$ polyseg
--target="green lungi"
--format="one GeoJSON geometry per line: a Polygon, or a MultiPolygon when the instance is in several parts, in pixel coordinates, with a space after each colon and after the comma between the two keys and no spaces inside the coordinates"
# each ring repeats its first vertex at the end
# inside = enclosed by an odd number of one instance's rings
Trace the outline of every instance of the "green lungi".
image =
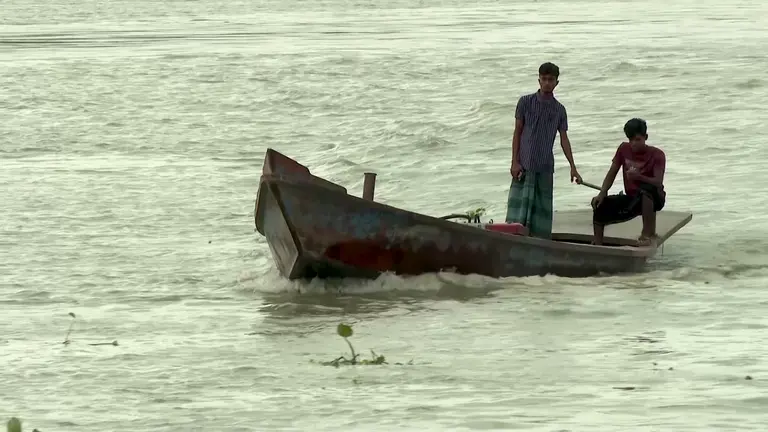
{"type": "Polygon", "coordinates": [[[509,190],[506,219],[506,223],[519,223],[527,227],[531,236],[543,238],[551,238],[552,231],[553,209],[553,173],[525,172],[521,181],[513,179],[509,190]]]}

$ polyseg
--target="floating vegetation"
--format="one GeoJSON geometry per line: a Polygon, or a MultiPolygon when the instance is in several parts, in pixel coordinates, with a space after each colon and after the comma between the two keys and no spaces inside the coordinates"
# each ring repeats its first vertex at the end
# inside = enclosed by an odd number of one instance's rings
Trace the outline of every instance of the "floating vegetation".
{"type": "MultiPolygon", "coordinates": [[[[17,418],[13,417],[8,421],[7,426],[7,432],[22,432],[22,425],[21,421],[17,418]]],[[[31,432],[41,432],[37,429],[33,429],[33,431],[31,432]]]]}
{"type": "MultiPolygon", "coordinates": [[[[63,343],[64,345],[68,345],[72,342],[69,337],[70,337],[76,318],[75,314],[71,312],[67,313],[72,319],[63,343]]],[[[118,346],[118,342],[115,340],[111,342],[106,342],[88,343],[88,345],[95,346],[101,346],[105,345],[118,346]]]]}
{"type": "MultiPolygon", "coordinates": [[[[353,335],[353,331],[352,327],[346,324],[340,323],[337,327],[337,334],[344,339],[349,347],[351,354],[351,359],[348,359],[344,356],[339,357],[331,361],[321,363],[321,365],[338,367],[342,365],[384,365],[388,364],[384,355],[379,355],[372,350],[371,351],[372,357],[370,360],[366,359],[362,359],[358,360],[361,354],[356,353],[354,348],[348,338],[353,335]]],[[[401,363],[394,363],[397,365],[404,365],[401,363]]],[[[408,364],[413,364],[412,359],[408,364]]]]}

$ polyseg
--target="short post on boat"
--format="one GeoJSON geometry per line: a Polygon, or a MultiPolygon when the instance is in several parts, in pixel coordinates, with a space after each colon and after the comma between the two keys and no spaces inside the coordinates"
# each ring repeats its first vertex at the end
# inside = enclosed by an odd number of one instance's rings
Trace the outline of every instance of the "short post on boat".
{"type": "Polygon", "coordinates": [[[374,200],[374,196],[376,177],[376,173],[369,172],[364,173],[364,177],[363,194],[362,198],[366,200],[372,201],[374,200]]]}

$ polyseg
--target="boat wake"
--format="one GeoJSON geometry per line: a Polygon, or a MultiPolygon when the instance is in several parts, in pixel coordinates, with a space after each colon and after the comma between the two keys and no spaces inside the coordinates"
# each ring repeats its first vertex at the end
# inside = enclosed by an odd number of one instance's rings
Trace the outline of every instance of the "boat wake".
{"type": "Polygon", "coordinates": [[[402,277],[391,273],[386,273],[373,280],[361,279],[338,279],[288,280],[280,276],[273,266],[261,274],[240,280],[241,289],[262,295],[288,298],[322,296],[342,296],[379,297],[384,299],[408,298],[469,300],[488,296],[499,290],[528,290],[548,287],[562,289],[601,286],[610,289],[629,289],[658,288],[681,284],[716,284],[725,280],[763,278],[768,276],[768,265],[742,265],[698,266],[680,266],[658,265],[646,272],[630,275],[604,275],[588,278],[568,278],[551,275],[525,277],[493,278],[475,274],[466,275],[444,272],[402,277]]]}
{"type": "Polygon", "coordinates": [[[291,281],[281,277],[275,268],[270,268],[266,273],[248,280],[241,280],[242,288],[261,294],[316,295],[360,295],[383,294],[387,296],[418,297],[459,297],[479,295],[481,296],[504,287],[503,280],[495,279],[480,275],[458,275],[450,272],[432,273],[415,276],[402,277],[391,273],[386,273],[373,280],[348,278],[340,279],[313,279],[308,281],[300,280],[291,281]]]}

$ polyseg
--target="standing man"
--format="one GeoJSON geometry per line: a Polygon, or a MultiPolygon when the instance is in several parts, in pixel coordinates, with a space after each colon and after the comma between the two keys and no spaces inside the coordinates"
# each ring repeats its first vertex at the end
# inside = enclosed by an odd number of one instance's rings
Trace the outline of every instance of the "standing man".
{"type": "Polygon", "coordinates": [[[548,61],[540,66],[538,80],[540,88],[537,92],[522,96],[518,101],[515,114],[516,121],[513,138],[513,149],[511,169],[512,180],[509,192],[506,223],[520,223],[527,227],[531,236],[543,238],[551,238],[553,213],[553,184],[554,162],[553,147],[555,136],[559,131],[561,147],[571,167],[570,172],[571,182],[581,183],[581,178],[575,166],[567,133],[568,125],[566,108],[554,97],[553,91],[559,82],[559,67],[548,61]]]}

